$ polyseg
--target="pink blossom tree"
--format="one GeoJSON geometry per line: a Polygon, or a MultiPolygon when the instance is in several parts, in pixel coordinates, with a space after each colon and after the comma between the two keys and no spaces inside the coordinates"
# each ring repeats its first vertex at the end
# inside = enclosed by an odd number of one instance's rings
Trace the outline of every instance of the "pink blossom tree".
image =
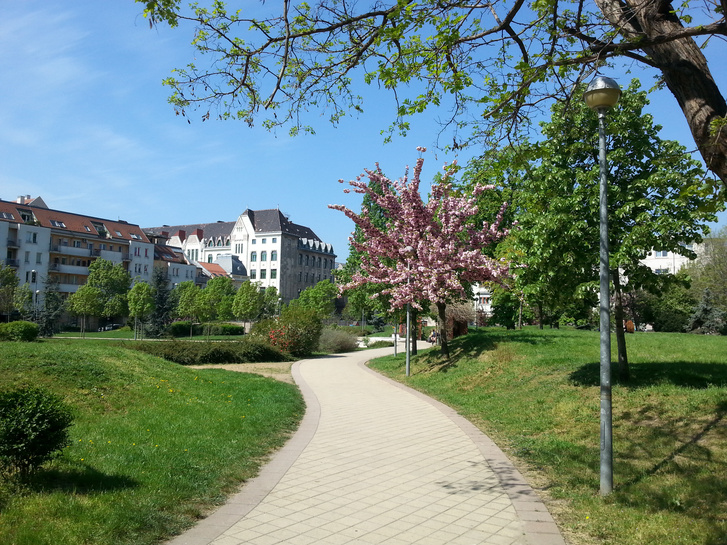
{"type": "MultiPolygon", "coordinates": [[[[362,253],[360,270],[354,274],[349,282],[341,286],[341,292],[370,283],[384,285],[385,289],[373,296],[388,294],[393,308],[401,308],[409,304],[421,310],[421,303],[427,301],[436,305],[442,328],[441,335],[443,356],[449,357],[445,317],[446,303],[467,298],[466,285],[476,282],[495,281],[509,273],[507,264],[487,256],[482,250],[507,235],[508,230],[500,230],[500,223],[506,207],[505,203],[492,223],[475,224],[473,219],[478,212],[476,197],[493,186],[477,185],[467,197],[455,195],[448,180],[455,166],[446,167],[444,176],[433,184],[428,202],[424,203],[419,193],[420,177],[424,159],[419,157],[410,181],[408,166],[404,177],[396,182],[386,178],[378,165],[348,184],[354,189],[344,189],[345,193],[353,192],[365,195],[384,210],[388,221],[385,229],[376,226],[369,217],[368,209],[364,205],[359,215],[341,204],[328,207],[344,212],[359,228],[363,236],[358,240],[350,239],[351,246],[362,253]],[[371,186],[379,186],[380,192],[373,191],[371,186]]],[[[417,148],[421,153],[425,148],[417,148]]]]}

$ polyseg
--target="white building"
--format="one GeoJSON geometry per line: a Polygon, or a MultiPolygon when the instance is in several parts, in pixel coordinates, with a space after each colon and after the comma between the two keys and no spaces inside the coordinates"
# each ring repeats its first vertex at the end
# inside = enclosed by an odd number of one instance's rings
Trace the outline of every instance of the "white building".
{"type": "Polygon", "coordinates": [[[28,196],[22,196],[15,202],[0,200],[0,251],[4,256],[4,263],[15,270],[21,284],[27,283],[36,295],[36,302],[42,301],[44,281],[50,276],[58,280],[60,293],[67,295],[75,291],[87,281],[89,265],[99,257],[115,263],[122,263],[134,280],[151,281],[154,261],[154,246],[138,226],[119,220],[111,220],[50,209],[41,198],[32,199],[28,196]]]}
{"type": "Polygon", "coordinates": [[[180,247],[189,261],[201,263],[217,263],[231,274],[260,283],[261,287],[275,286],[285,303],[298,297],[302,290],[322,280],[333,280],[332,272],[335,267],[335,255],[332,245],[323,242],[310,228],[293,223],[278,209],[252,211],[248,209],[243,212],[235,222],[222,222],[149,228],[144,231],[166,235],[170,238],[168,244],[180,247]]]}

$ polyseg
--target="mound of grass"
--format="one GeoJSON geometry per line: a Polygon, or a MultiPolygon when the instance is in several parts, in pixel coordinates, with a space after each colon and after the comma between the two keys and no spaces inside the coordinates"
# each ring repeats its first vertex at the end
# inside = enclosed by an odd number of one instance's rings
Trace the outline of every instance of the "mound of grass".
{"type": "Polygon", "coordinates": [[[268,453],[281,446],[297,426],[305,408],[296,387],[256,375],[217,370],[194,370],[170,363],[149,355],[106,343],[57,340],[31,344],[0,343],[0,391],[30,384],[47,388],[73,407],[75,418],[70,434],[70,442],[61,457],[45,466],[27,482],[5,481],[0,484],[0,543],[32,545],[85,544],[102,545],[140,545],[156,543],[188,527],[209,508],[220,503],[244,481],[255,475],[268,453]]]}
{"type": "Polygon", "coordinates": [[[412,377],[404,377],[404,356],[384,358],[372,363],[375,368],[450,405],[490,435],[513,459],[522,464],[552,501],[550,506],[560,525],[572,533],[574,543],[689,545],[724,543],[727,532],[727,400],[727,337],[642,332],[627,338],[632,380],[613,386],[614,493],[605,498],[599,497],[599,332],[527,329],[520,331],[481,329],[451,342],[452,360],[442,361],[436,348],[412,358],[412,377]]]}

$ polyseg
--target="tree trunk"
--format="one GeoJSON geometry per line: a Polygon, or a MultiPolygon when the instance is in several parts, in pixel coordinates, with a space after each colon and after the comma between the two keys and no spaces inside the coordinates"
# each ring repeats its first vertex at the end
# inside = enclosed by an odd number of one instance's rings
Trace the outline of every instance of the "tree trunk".
{"type": "Polygon", "coordinates": [[[613,273],[615,304],[615,324],[618,354],[618,376],[620,381],[625,382],[629,380],[630,376],[625,337],[624,324],[624,316],[622,298],[622,289],[620,283],[619,273],[616,268],[613,273]]]}
{"type": "Polygon", "coordinates": [[[543,328],[543,306],[541,301],[537,305],[538,310],[539,328],[541,331],[543,328]]]}
{"type": "Polygon", "coordinates": [[[439,302],[435,305],[437,306],[440,324],[440,331],[441,353],[445,358],[449,359],[449,354],[447,338],[446,307],[446,303],[439,302]]]}
{"type": "MultiPolygon", "coordinates": [[[[683,38],[673,41],[647,46],[642,49],[661,72],[665,83],[676,99],[686,119],[696,144],[707,167],[719,177],[727,188],[727,127],[723,127],[714,134],[710,134],[710,124],[727,116],[727,104],[712,76],[702,51],[692,38],[683,38]]],[[[598,7],[610,22],[629,40],[641,38],[654,39],[675,34],[683,30],[682,23],[670,2],[654,0],[635,0],[629,3],[618,0],[596,0],[598,7]]]]}

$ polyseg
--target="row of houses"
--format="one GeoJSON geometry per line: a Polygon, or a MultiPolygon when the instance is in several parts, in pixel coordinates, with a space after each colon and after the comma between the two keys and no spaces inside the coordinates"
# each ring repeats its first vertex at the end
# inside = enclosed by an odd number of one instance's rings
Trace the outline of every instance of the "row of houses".
{"type": "Polygon", "coordinates": [[[60,292],[66,295],[74,292],[87,281],[89,264],[100,258],[116,263],[121,263],[135,281],[150,281],[155,267],[165,269],[170,287],[187,280],[203,286],[208,279],[223,275],[231,277],[238,284],[248,280],[259,282],[264,287],[275,286],[286,303],[298,296],[303,289],[325,279],[332,279],[336,256],[331,245],[323,242],[310,228],[293,223],[278,210],[245,210],[235,222],[145,228],[120,220],[112,220],[52,209],[39,197],[21,196],[15,202],[0,200],[0,251],[6,266],[14,269],[21,282],[28,283],[38,299],[43,297],[42,288],[46,278],[57,279],[60,292]]]}

